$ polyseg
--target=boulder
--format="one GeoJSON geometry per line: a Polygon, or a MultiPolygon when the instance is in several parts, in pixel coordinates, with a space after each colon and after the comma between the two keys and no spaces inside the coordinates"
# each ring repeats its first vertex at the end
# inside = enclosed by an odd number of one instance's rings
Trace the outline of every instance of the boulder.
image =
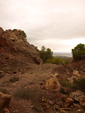
{"type": "Polygon", "coordinates": [[[74,75],[78,77],[80,76],[79,71],[75,70],[73,71],[73,75],[74,75]]]}
{"type": "Polygon", "coordinates": [[[52,78],[48,80],[47,81],[45,85],[45,88],[48,89],[56,89],[58,92],[60,90],[61,86],[57,78],[52,78]]]}
{"type": "Polygon", "coordinates": [[[8,106],[9,106],[9,104],[11,100],[11,96],[7,94],[5,94],[1,92],[0,93],[0,110],[8,106]]]}
{"type": "Polygon", "coordinates": [[[76,79],[77,81],[78,77],[74,76],[72,76],[70,79],[71,84],[73,84],[76,79]]]}
{"type": "Polygon", "coordinates": [[[78,90],[74,91],[76,92],[72,92],[69,94],[70,98],[71,98],[76,101],[80,101],[80,99],[84,99],[85,97],[84,93],[82,91],[78,90]]]}
{"type": "Polygon", "coordinates": [[[75,70],[73,72],[73,76],[69,79],[71,83],[74,83],[74,81],[79,79],[80,77],[79,71],[75,70]]]}
{"type": "Polygon", "coordinates": [[[80,102],[80,106],[84,109],[85,109],[85,97],[84,99],[80,99],[79,104],[80,102]]]}
{"type": "Polygon", "coordinates": [[[10,111],[6,108],[4,108],[3,111],[5,113],[10,113],[10,111]]]}
{"type": "Polygon", "coordinates": [[[70,107],[73,103],[74,102],[72,98],[67,98],[65,103],[65,107],[70,107]]]}

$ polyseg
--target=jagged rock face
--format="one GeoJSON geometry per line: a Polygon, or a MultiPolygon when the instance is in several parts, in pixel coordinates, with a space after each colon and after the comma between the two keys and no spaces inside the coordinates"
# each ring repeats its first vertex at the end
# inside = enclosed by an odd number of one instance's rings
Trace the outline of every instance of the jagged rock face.
{"type": "Polygon", "coordinates": [[[34,46],[29,44],[26,39],[24,35],[23,34],[22,30],[8,30],[4,31],[1,27],[0,30],[0,62],[1,60],[0,64],[3,64],[6,60],[6,63],[8,58],[8,62],[10,62],[10,58],[11,59],[16,62],[15,58],[16,59],[18,60],[16,61],[21,61],[25,63],[25,62],[27,63],[31,63],[40,64],[42,61],[39,55],[39,51],[34,46]]]}

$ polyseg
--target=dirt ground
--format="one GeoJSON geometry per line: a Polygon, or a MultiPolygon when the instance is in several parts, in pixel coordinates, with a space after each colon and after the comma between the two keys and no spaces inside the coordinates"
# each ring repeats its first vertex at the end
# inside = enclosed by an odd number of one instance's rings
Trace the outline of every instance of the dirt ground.
{"type": "MultiPolygon", "coordinates": [[[[32,67],[27,70],[26,68],[26,71],[24,70],[16,72],[13,72],[5,73],[5,76],[2,78],[0,78],[0,91],[2,88],[2,90],[11,95],[12,95],[12,99],[10,103],[9,109],[10,113],[39,113],[37,112],[44,113],[46,112],[43,111],[41,109],[43,108],[41,108],[39,104],[40,104],[38,99],[40,99],[36,96],[39,94],[33,94],[33,101],[31,97],[31,99],[17,99],[14,95],[15,91],[21,88],[24,89],[22,88],[27,88],[32,90],[32,88],[34,92],[36,89],[38,93],[41,92],[42,92],[46,93],[45,89],[42,86],[43,83],[49,79],[53,77],[57,74],[62,76],[66,77],[68,76],[66,75],[71,76],[72,72],[74,69],[75,66],[78,70],[79,66],[74,65],[74,68],[72,65],[60,65],[50,64],[36,65],[34,64],[30,66],[32,67]],[[14,82],[9,79],[12,79],[13,77],[17,78],[18,76],[18,80],[17,80],[14,82]],[[37,105],[38,109],[38,110],[35,110],[36,109],[35,104],[37,105]],[[39,108],[41,111],[41,112],[39,111],[39,108]],[[34,104],[33,102],[34,100],[34,104]]],[[[53,113],[50,111],[51,110],[47,111],[47,113],[53,113]]],[[[64,77],[59,77],[62,78],[64,77]]]]}

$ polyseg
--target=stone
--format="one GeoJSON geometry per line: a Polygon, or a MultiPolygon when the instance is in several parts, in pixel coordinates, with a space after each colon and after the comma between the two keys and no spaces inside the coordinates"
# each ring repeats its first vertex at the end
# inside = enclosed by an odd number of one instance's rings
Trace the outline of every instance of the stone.
{"type": "Polygon", "coordinates": [[[70,91],[71,93],[71,89],[66,87],[62,87],[60,91],[65,94],[69,94],[70,91]]]}
{"type": "Polygon", "coordinates": [[[50,79],[46,82],[45,87],[47,89],[56,89],[58,92],[60,90],[61,86],[57,78],[52,78],[50,79]]]}
{"type": "Polygon", "coordinates": [[[56,104],[53,106],[53,110],[54,108],[57,112],[58,111],[60,107],[58,107],[60,106],[56,104]]]}
{"type": "Polygon", "coordinates": [[[19,110],[15,110],[14,113],[20,113],[19,110]]]}
{"type": "Polygon", "coordinates": [[[74,75],[78,77],[80,76],[79,71],[75,70],[73,71],[73,75],[74,75]]]}
{"type": "Polygon", "coordinates": [[[67,113],[67,111],[66,111],[62,108],[60,108],[59,111],[59,113],[67,113]]]}
{"type": "Polygon", "coordinates": [[[55,73],[51,76],[56,77],[58,76],[58,75],[57,71],[56,73],[55,73]]]}
{"type": "Polygon", "coordinates": [[[61,98],[63,102],[65,102],[67,98],[67,96],[66,95],[62,95],[61,98]]]}
{"type": "Polygon", "coordinates": [[[65,103],[65,107],[70,107],[73,103],[74,102],[72,98],[67,98],[65,103]]]}
{"type": "Polygon", "coordinates": [[[79,104],[73,103],[73,107],[75,110],[80,109],[81,109],[81,106],[79,104]]]}
{"type": "Polygon", "coordinates": [[[51,100],[48,100],[48,102],[51,106],[52,105],[55,103],[51,100]]]}
{"type": "Polygon", "coordinates": [[[5,113],[10,113],[10,111],[6,108],[4,108],[3,111],[5,113]]]}
{"type": "Polygon", "coordinates": [[[85,97],[84,99],[80,99],[80,101],[79,102],[81,107],[85,109],[85,97]]]}
{"type": "Polygon", "coordinates": [[[9,104],[11,100],[11,96],[7,94],[5,94],[1,92],[0,93],[0,110],[8,106],[9,106],[9,104]]]}
{"type": "Polygon", "coordinates": [[[70,79],[71,84],[73,84],[76,79],[79,79],[75,76],[72,76],[70,79]]]}
{"type": "Polygon", "coordinates": [[[80,77],[80,75],[79,71],[75,70],[73,71],[73,75],[70,79],[70,82],[73,84],[76,79],[77,81],[80,77]]]}
{"type": "Polygon", "coordinates": [[[68,111],[72,110],[69,108],[60,108],[59,110],[60,112],[58,113],[68,113],[68,111]]]}
{"type": "Polygon", "coordinates": [[[85,98],[85,96],[83,92],[79,90],[74,91],[76,92],[71,92],[69,95],[69,97],[76,101],[80,101],[78,100],[85,98]]]}
{"type": "Polygon", "coordinates": [[[77,111],[77,113],[84,113],[83,109],[84,110],[83,108],[82,110],[82,108],[79,104],[73,103],[73,107],[74,111],[77,111]]]}
{"type": "Polygon", "coordinates": [[[77,112],[79,113],[83,113],[82,109],[78,109],[77,112]]]}

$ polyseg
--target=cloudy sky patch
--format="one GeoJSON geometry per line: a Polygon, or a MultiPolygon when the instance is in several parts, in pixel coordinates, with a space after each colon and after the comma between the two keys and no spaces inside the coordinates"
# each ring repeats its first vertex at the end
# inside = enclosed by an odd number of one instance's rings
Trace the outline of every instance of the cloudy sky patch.
{"type": "Polygon", "coordinates": [[[59,52],[71,52],[71,49],[79,43],[85,43],[85,0],[4,0],[0,1],[0,26],[4,28],[2,29],[12,29],[16,28],[19,29],[23,29],[26,33],[28,37],[27,38],[28,41],[32,44],[33,44],[39,48],[44,45],[45,46],[50,48],[54,51],[59,52]]]}

